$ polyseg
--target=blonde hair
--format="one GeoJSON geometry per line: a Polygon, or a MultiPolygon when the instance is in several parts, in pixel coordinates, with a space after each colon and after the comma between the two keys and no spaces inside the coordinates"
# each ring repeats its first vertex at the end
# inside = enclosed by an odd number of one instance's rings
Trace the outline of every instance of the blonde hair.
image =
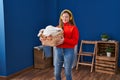
{"type": "Polygon", "coordinates": [[[64,13],[68,13],[70,17],[70,21],[68,22],[72,25],[75,25],[74,19],[73,15],[71,11],[67,9],[66,9],[62,11],[60,15],[59,22],[59,27],[63,28],[63,23],[61,17],[64,13]]]}

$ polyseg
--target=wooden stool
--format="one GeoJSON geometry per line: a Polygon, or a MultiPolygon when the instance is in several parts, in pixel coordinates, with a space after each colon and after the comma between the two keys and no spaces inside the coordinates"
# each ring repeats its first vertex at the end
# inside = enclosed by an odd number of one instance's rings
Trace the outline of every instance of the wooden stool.
{"type": "Polygon", "coordinates": [[[78,55],[78,62],[77,60],[76,71],[78,69],[78,65],[86,65],[91,67],[91,73],[93,71],[94,63],[96,51],[97,46],[97,42],[95,41],[90,41],[82,40],[80,45],[80,49],[78,55]],[[92,61],[85,62],[83,58],[83,57],[87,56],[92,57],[92,61]],[[91,49],[91,47],[87,47],[91,45],[95,46],[93,47],[93,51],[89,51],[83,50],[83,47],[86,46],[85,50],[86,49],[91,49]]]}

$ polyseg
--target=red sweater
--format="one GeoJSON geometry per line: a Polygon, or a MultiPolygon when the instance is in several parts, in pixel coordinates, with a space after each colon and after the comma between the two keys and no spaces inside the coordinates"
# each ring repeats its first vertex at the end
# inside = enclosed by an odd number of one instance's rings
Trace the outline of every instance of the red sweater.
{"type": "Polygon", "coordinates": [[[63,28],[64,32],[64,40],[63,44],[56,46],[59,48],[74,48],[74,46],[78,43],[79,37],[79,32],[76,26],[74,26],[68,23],[65,23],[63,28]]]}

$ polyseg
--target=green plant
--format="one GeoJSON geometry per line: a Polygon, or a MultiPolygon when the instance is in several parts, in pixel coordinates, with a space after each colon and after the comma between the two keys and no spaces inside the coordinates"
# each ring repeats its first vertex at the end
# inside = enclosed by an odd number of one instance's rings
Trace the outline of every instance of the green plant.
{"type": "Polygon", "coordinates": [[[112,52],[113,50],[114,49],[110,46],[109,46],[104,50],[107,52],[112,52]]]}
{"type": "Polygon", "coordinates": [[[106,34],[104,32],[101,36],[101,38],[105,38],[108,39],[110,37],[106,34]]]}

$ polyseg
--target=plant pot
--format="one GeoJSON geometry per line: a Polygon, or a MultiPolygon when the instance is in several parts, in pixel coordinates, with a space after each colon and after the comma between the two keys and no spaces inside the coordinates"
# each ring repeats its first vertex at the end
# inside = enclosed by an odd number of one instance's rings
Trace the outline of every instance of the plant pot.
{"type": "Polygon", "coordinates": [[[105,38],[102,38],[102,41],[107,41],[109,39],[105,38]]]}
{"type": "Polygon", "coordinates": [[[111,57],[111,52],[107,52],[107,57],[111,57]]]}

